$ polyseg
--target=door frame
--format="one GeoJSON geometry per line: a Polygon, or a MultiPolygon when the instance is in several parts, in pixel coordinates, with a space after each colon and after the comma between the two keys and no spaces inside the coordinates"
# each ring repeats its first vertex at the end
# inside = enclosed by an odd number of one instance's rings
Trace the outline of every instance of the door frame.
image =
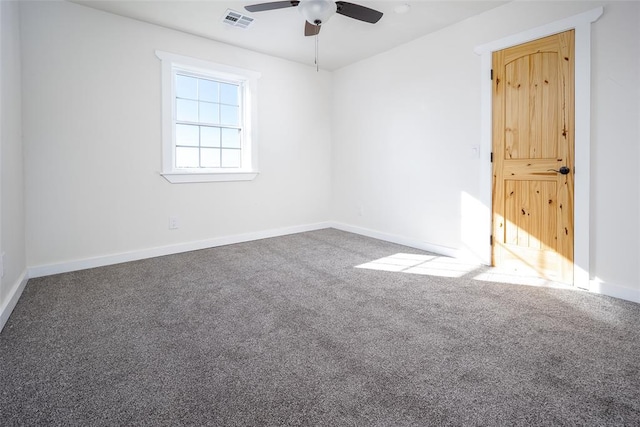
{"type": "MultiPolygon", "coordinates": [[[[490,78],[493,52],[569,30],[575,29],[575,119],[574,232],[574,286],[586,289],[590,288],[590,208],[590,174],[591,72],[591,23],[597,21],[603,13],[603,6],[557,21],[478,46],[474,49],[475,53],[481,56],[481,138],[480,151],[486,161],[481,162],[480,171],[480,201],[489,208],[486,220],[487,237],[491,234],[492,218],[492,165],[488,159],[492,149],[492,82],[490,78]]],[[[488,244],[485,258],[488,265],[491,261],[491,245],[488,244]]]]}

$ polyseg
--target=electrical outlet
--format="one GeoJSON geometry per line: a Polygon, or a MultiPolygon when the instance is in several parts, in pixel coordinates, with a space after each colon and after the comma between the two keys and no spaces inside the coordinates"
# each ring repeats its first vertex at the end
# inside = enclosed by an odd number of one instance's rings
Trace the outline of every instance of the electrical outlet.
{"type": "Polygon", "coordinates": [[[179,227],[179,222],[177,217],[170,217],[169,220],[169,229],[178,229],[179,227]]]}
{"type": "Polygon", "coordinates": [[[2,252],[0,255],[0,278],[4,276],[4,270],[5,256],[5,252],[2,252]]]}

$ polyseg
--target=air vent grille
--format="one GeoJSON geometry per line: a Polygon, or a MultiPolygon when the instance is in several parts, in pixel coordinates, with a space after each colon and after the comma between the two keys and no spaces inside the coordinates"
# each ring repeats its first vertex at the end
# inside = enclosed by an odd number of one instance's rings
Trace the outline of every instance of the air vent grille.
{"type": "Polygon", "coordinates": [[[248,16],[244,15],[234,10],[228,9],[227,10],[222,21],[233,26],[242,28],[246,28],[250,26],[255,19],[248,16]]]}

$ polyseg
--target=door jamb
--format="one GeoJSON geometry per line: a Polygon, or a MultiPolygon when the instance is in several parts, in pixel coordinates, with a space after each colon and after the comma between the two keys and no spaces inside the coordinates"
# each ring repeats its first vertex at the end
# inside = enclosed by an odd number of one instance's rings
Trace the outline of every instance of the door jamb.
{"type": "MultiPolygon", "coordinates": [[[[474,49],[475,53],[481,56],[481,143],[480,152],[485,154],[487,161],[481,162],[480,173],[480,198],[484,205],[489,207],[487,229],[491,235],[492,197],[492,164],[487,160],[492,149],[492,83],[489,78],[492,66],[492,53],[496,51],[569,30],[575,29],[575,142],[574,221],[574,287],[589,289],[590,283],[590,171],[591,75],[591,23],[597,21],[603,13],[603,6],[557,21],[478,46],[474,49]]],[[[490,265],[492,249],[489,245],[485,257],[490,265]]]]}

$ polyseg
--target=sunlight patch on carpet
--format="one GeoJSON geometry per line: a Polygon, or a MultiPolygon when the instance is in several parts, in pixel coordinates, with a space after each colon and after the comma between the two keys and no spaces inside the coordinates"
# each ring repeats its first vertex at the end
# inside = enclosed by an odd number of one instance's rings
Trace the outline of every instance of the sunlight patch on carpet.
{"type": "Polygon", "coordinates": [[[478,267],[478,265],[473,264],[448,257],[432,255],[399,253],[372,261],[356,266],[355,268],[394,272],[398,272],[414,274],[456,278],[464,276],[478,267]]]}
{"type": "Polygon", "coordinates": [[[561,289],[575,289],[571,286],[540,277],[536,275],[535,271],[516,271],[494,267],[490,267],[485,271],[475,276],[474,279],[479,281],[521,285],[552,288],[561,289]]]}

